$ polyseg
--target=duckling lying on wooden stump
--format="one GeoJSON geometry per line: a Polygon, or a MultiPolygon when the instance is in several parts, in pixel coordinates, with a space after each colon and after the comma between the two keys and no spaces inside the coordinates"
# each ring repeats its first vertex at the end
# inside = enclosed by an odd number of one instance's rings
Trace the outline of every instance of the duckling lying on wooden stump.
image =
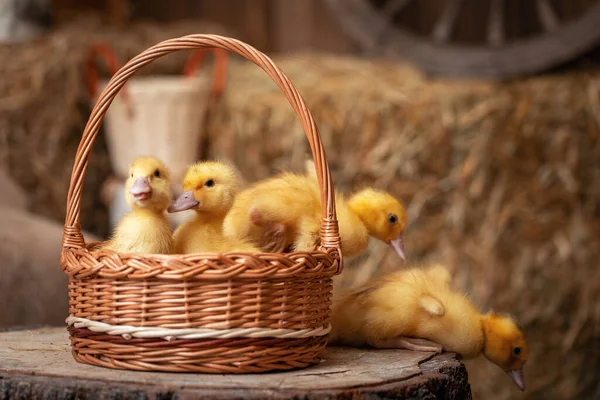
{"type": "Polygon", "coordinates": [[[489,360],[503,369],[521,390],[525,389],[523,367],[528,357],[528,347],[523,333],[511,318],[493,313],[481,314],[472,304],[465,295],[450,288],[450,274],[443,265],[435,264],[427,268],[412,268],[399,271],[373,280],[334,299],[330,343],[351,346],[369,345],[376,348],[402,348],[417,351],[436,352],[447,351],[456,353],[466,359],[476,357],[482,354],[489,360]]]}

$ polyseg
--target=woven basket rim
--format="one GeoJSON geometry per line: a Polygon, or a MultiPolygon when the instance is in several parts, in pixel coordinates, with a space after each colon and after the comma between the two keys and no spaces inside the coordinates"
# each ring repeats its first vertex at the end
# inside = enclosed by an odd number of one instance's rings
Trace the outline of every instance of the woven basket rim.
{"type": "Polygon", "coordinates": [[[209,281],[218,281],[235,279],[266,280],[288,279],[293,277],[302,278],[313,276],[331,277],[340,273],[341,269],[337,251],[331,249],[323,251],[284,253],[244,253],[240,252],[218,253],[169,254],[117,253],[109,249],[92,250],[88,248],[95,244],[89,243],[85,247],[76,249],[68,248],[62,251],[60,264],[63,271],[72,279],[100,278],[142,280],[149,279],[182,280],[197,279],[209,281]]]}

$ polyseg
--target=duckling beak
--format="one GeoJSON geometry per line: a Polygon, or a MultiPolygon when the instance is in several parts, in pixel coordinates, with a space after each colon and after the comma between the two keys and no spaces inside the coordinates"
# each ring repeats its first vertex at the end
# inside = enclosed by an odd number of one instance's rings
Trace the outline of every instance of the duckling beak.
{"type": "Polygon", "coordinates": [[[509,376],[510,376],[521,391],[525,391],[525,383],[524,374],[522,368],[521,368],[514,370],[506,371],[509,376]]]}
{"type": "Polygon", "coordinates": [[[194,197],[193,191],[187,191],[182,194],[173,202],[169,206],[167,212],[172,213],[188,210],[192,208],[196,207],[200,204],[194,197]]]}
{"type": "Polygon", "coordinates": [[[147,177],[140,177],[135,180],[132,186],[129,191],[136,201],[140,201],[149,199],[152,193],[152,189],[150,185],[147,177]]]}
{"type": "Polygon", "coordinates": [[[405,264],[407,260],[406,258],[404,244],[403,240],[403,236],[401,233],[397,238],[389,241],[388,243],[398,254],[405,264]]]}

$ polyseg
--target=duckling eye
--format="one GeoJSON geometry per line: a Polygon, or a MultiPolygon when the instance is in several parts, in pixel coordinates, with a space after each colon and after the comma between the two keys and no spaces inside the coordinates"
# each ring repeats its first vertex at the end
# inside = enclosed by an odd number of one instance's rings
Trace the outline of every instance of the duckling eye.
{"type": "Polygon", "coordinates": [[[521,348],[519,347],[515,347],[513,350],[513,354],[516,356],[518,356],[521,352],[521,348]]]}
{"type": "Polygon", "coordinates": [[[397,220],[397,216],[393,214],[390,214],[388,217],[388,221],[392,224],[396,224],[398,219],[397,220]]]}
{"type": "Polygon", "coordinates": [[[210,179],[206,181],[205,184],[206,187],[213,187],[215,182],[214,181],[213,179],[210,179]]]}
{"type": "Polygon", "coordinates": [[[154,176],[156,177],[160,177],[160,172],[157,168],[154,172],[154,176]]]}

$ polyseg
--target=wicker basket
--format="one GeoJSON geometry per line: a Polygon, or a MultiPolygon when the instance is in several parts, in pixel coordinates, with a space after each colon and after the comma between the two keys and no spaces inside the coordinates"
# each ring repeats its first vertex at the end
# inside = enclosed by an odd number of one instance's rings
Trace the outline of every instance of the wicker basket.
{"type": "Polygon", "coordinates": [[[60,266],[69,277],[70,316],[67,320],[74,358],[79,362],[114,368],[148,371],[242,373],[301,368],[317,363],[326,343],[329,329],[332,277],[342,271],[342,264],[332,182],[319,132],[303,99],[286,75],[264,54],[239,40],[213,35],[192,35],[161,42],[133,58],[114,75],[94,106],[79,146],[71,178],[60,266]],[[282,254],[208,253],[184,255],[121,254],[98,248],[94,243],[86,244],[81,233],[80,206],[84,177],[92,145],[109,106],[119,91],[136,71],[158,58],[178,49],[219,48],[239,54],[262,68],[281,89],[299,117],[308,139],[315,162],[322,198],[321,245],[313,251],[282,254]]]}

